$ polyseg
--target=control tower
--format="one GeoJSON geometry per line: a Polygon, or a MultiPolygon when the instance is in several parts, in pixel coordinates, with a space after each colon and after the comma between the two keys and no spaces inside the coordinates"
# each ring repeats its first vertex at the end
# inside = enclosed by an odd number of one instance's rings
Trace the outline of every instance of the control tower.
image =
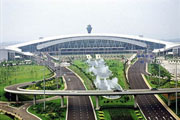
{"type": "Polygon", "coordinates": [[[92,28],[90,24],[89,24],[86,29],[87,29],[88,33],[90,34],[92,30],[92,28]]]}

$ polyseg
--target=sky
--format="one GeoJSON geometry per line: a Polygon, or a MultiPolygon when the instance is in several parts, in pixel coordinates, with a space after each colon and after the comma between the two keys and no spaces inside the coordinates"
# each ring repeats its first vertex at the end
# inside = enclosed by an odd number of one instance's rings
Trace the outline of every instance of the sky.
{"type": "Polygon", "coordinates": [[[0,0],[1,6],[0,30],[1,30],[0,34],[1,38],[0,43],[5,42],[21,42],[35,40],[41,37],[47,37],[63,35],[76,34],[86,34],[87,32],[86,28],[88,24],[91,24],[93,28],[92,33],[100,33],[119,34],[138,35],[142,35],[145,37],[159,39],[171,39],[180,38],[180,0],[0,0]]]}

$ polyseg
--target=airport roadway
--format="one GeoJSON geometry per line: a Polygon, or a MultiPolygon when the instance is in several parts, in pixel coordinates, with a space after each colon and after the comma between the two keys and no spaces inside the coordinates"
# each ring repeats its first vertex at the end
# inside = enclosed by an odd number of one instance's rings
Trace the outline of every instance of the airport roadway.
{"type": "MultiPolygon", "coordinates": [[[[67,110],[68,108],[68,113],[67,120],[95,120],[95,115],[93,109],[94,109],[92,105],[88,96],[69,96],[68,99],[68,105],[67,110]]],[[[56,69],[56,72],[59,76],[60,74],[64,75],[65,81],[66,79],[67,90],[85,90],[85,88],[80,79],[72,72],[64,67],[63,66],[60,70],[56,69]]],[[[48,61],[53,61],[53,60],[49,54],[46,54],[48,61]]],[[[54,65],[50,63],[51,69],[54,69],[54,65]]]]}
{"type": "MultiPolygon", "coordinates": [[[[90,100],[88,96],[69,96],[68,99],[68,120],[95,120],[95,118],[92,105],[91,104],[90,100]]],[[[67,90],[85,90],[85,88],[80,79],[73,73],[67,69],[66,68],[62,68],[62,69],[64,76],[65,80],[66,78],[67,90]]]]}
{"type": "MultiPolygon", "coordinates": [[[[147,119],[148,120],[175,120],[175,119],[164,107],[157,99],[154,95],[137,95],[137,101],[138,105],[147,119]]],[[[128,73],[128,77],[130,84],[131,89],[148,89],[148,87],[144,81],[143,76],[142,78],[141,73],[146,74],[147,74],[145,70],[146,70],[146,61],[142,59],[139,59],[135,64],[130,67],[128,73]]]]}
{"type": "MultiPolygon", "coordinates": [[[[69,96],[68,99],[68,108],[67,106],[68,111],[67,120],[95,120],[95,116],[93,110],[93,108],[91,104],[90,100],[88,96],[69,96]]],[[[67,90],[85,90],[85,88],[81,81],[74,73],[63,67],[60,69],[56,69],[54,64],[53,61],[53,60],[49,54],[44,54],[47,58],[47,60],[42,61],[39,63],[44,63],[56,72],[56,75],[59,77],[61,73],[62,76],[63,74],[67,85],[67,90]]]]}

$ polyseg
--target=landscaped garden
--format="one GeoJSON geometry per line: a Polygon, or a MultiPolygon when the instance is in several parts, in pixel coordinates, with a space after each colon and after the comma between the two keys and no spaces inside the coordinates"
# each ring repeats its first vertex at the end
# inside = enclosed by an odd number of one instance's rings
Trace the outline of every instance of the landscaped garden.
{"type": "MultiPolygon", "coordinates": [[[[132,120],[130,119],[138,120],[138,118],[143,119],[145,119],[144,118],[140,111],[135,109],[134,108],[134,99],[133,97],[128,95],[125,95],[120,98],[116,99],[107,99],[103,97],[99,97],[99,102],[101,107],[100,111],[104,113],[103,114],[103,115],[99,113],[99,111],[96,111],[96,113],[98,120],[103,119],[103,118],[106,119],[111,120],[111,119],[115,120],[121,118],[128,118],[124,120],[132,120]],[[121,115],[120,112],[117,111],[121,111],[121,115]],[[135,112],[139,111],[138,113],[135,112]]],[[[85,86],[86,84],[87,89],[96,89],[95,85],[94,85],[93,81],[95,78],[95,76],[91,73],[88,72],[88,64],[84,61],[77,60],[73,62],[73,63],[69,68],[76,72],[84,81],[85,86]]],[[[106,64],[108,65],[110,70],[112,71],[112,76],[110,77],[116,77],[118,78],[118,82],[122,87],[124,89],[128,89],[129,87],[129,86],[126,81],[124,74],[124,67],[123,62],[122,62],[119,60],[105,60],[106,64]]],[[[95,107],[96,103],[95,102],[95,97],[92,97],[91,96],[94,107],[95,107]]]]}
{"type": "MultiPolygon", "coordinates": [[[[62,77],[58,78],[54,79],[56,78],[54,78],[50,80],[46,80],[45,83],[45,89],[48,90],[63,90],[65,86],[64,85],[64,81],[63,83],[62,77]]],[[[26,86],[25,85],[24,89],[33,90],[42,90],[44,89],[44,85],[43,81],[38,81],[37,83],[32,85],[26,86]]],[[[20,100],[22,101],[26,101],[29,100],[27,101],[33,100],[33,95],[19,95],[20,100]]],[[[45,97],[42,95],[38,95],[37,94],[36,99],[42,99],[45,97]]],[[[50,96],[46,95],[46,98],[53,97],[51,96],[50,96]]]]}
{"type": "MultiPolygon", "coordinates": [[[[148,67],[148,72],[152,74],[150,75],[146,75],[146,80],[147,78],[148,82],[151,86],[151,87],[156,88],[175,88],[176,84],[176,81],[174,80],[172,80],[172,76],[166,69],[161,66],[160,67],[160,72],[159,71],[159,65],[157,64],[149,64],[148,67]],[[159,76],[159,72],[160,74],[160,78],[159,76]]],[[[180,87],[180,81],[178,81],[178,87],[180,87]]]]}
{"type": "Polygon", "coordinates": [[[107,109],[109,108],[102,110],[104,111],[99,111],[97,112],[97,116],[98,120],[101,120],[103,118],[106,120],[106,119],[109,120],[121,120],[119,119],[126,120],[142,120],[144,119],[140,111],[139,110],[135,110],[131,107],[127,108],[128,107],[121,107],[121,109],[119,108],[113,108],[107,109]]]}
{"type": "MultiPolygon", "coordinates": [[[[172,76],[171,75],[167,70],[160,65],[159,67],[159,64],[149,64],[148,67],[148,72],[152,73],[150,74],[152,75],[147,75],[145,76],[148,82],[152,88],[175,88],[176,84],[176,81],[172,80],[171,79],[172,76]],[[159,73],[160,73],[160,77],[159,78],[159,73]],[[159,71],[160,69],[160,72],[159,71]]],[[[175,112],[175,94],[172,94],[170,100],[171,98],[171,104],[170,108],[175,112]]],[[[162,94],[158,96],[167,104],[168,100],[168,98],[167,94],[162,94]]],[[[180,97],[178,97],[178,107],[179,109],[180,107],[180,97]]],[[[180,111],[178,108],[178,116],[180,117],[180,111]]],[[[180,87],[180,81],[178,81],[178,87],[180,87]]],[[[180,96],[179,92],[178,95],[179,96],[180,96]]]]}
{"type": "Polygon", "coordinates": [[[173,87],[175,86],[171,86],[170,81],[171,83],[171,77],[172,77],[170,73],[164,68],[160,65],[159,67],[159,64],[149,64],[148,66],[148,70],[151,74],[152,75],[145,77],[151,82],[149,83],[153,86],[151,87],[157,87],[155,88],[160,87],[166,88],[164,87],[170,88],[168,87],[173,87]]]}
{"type": "MultiPolygon", "coordinates": [[[[30,112],[41,118],[43,120],[65,120],[66,118],[66,108],[62,108],[60,107],[61,99],[55,99],[57,100],[46,101],[46,107],[44,111],[44,105],[43,103],[39,103],[30,107],[28,110],[30,112]]],[[[64,101],[66,105],[67,101],[67,100],[65,99],[64,101]]]]}
{"type": "MultiPolygon", "coordinates": [[[[50,80],[46,80],[45,83],[45,89],[48,90],[58,90],[56,89],[60,90],[64,89],[64,83],[62,77],[58,78],[54,78],[50,80]]],[[[42,81],[38,81],[37,83],[26,87],[26,89],[31,90],[43,90],[44,86],[44,82],[42,81]]]]}

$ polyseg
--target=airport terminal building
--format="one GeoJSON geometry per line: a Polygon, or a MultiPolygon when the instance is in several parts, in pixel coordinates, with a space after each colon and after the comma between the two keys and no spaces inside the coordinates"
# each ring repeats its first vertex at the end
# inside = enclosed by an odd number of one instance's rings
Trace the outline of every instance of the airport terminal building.
{"type": "Polygon", "coordinates": [[[135,53],[138,51],[152,51],[157,53],[158,52],[168,54],[176,54],[180,57],[180,44],[177,44],[169,42],[153,39],[145,38],[141,36],[133,36],[129,35],[113,34],[76,34],[74,35],[68,35],[52,37],[44,38],[28,42],[18,44],[9,46],[3,49],[0,49],[0,61],[13,59],[20,56],[23,57],[27,57],[40,52],[47,52],[53,55],[59,54],[64,55],[88,54],[113,54],[124,53],[128,53],[130,52],[135,53]]]}

